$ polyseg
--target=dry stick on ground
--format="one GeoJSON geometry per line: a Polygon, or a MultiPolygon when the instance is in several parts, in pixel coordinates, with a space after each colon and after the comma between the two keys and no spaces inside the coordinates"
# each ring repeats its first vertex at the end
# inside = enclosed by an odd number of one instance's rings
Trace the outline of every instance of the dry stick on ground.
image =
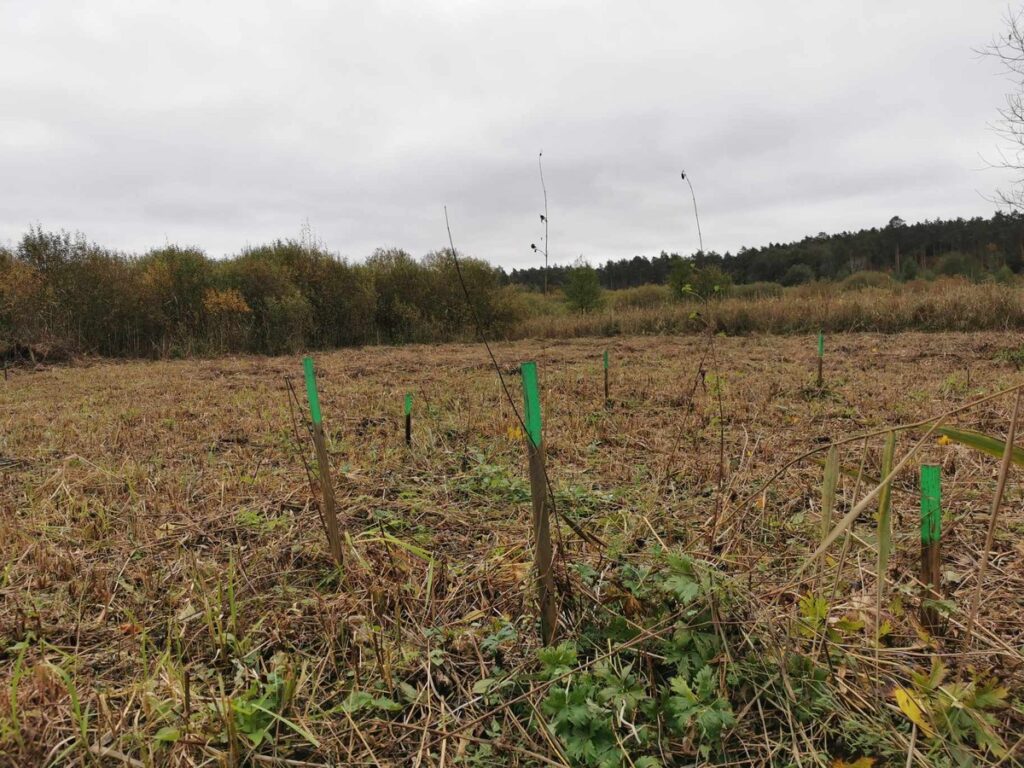
{"type": "Polygon", "coordinates": [[[715,511],[711,529],[708,538],[709,551],[713,551],[715,547],[719,524],[725,504],[724,492],[726,468],[725,447],[725,426],[724,409],[722,397],[722,378],[717,358],[717,351],[714,341],[714,329],[709,326],[709,341],[711,349],[712,362],[715,370],[715,388],[718,410],[719,442],[718,468],[717,472],[718,476],[715,511]]]}
{"type": "Polygon", "coordinates": [[[974,626],[979,608],[984,581],[994,537],[999,508],[1003,497],[1012,458],[1017,418],[1021,399],[1021,390],[1017,390],[1001,463],[997,486],[992,502],[989,524],[986,537],[985,545],[977,576],[977,581],[968,618],[967,628],[964,637],[965,647],[970,644],[974,626]]]}

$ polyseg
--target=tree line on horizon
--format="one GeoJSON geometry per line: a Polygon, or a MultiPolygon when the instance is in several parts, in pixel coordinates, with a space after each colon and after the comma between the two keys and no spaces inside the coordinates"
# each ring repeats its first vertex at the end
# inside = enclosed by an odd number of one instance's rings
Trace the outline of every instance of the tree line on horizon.
{"type": "MultiPolygon", "coordinates": [[[[694,270],[718,270],[730,283],[743,284],[769,282],[789,286],[816,280],[837,281],[861,271],[887,272],[897,279],[904,280],[941,274],[966,276],[974,279],[1005,269],[1015,274],[1024,271],[1024,212],[997,212],[990,218],[927,220],[909,225],[896,215],[883,227],[836,234],[819,233],[791,243],[771,243],[762,247],[741,248],[735,253],[697,252],[689,256],[664,251],[653,257],[638,255],[593,266],[602,289],[617,290],[649,284],[671,284],[673,271],[682,261],[694,270]]],[[[511,270],[508,281],[540,291],[545,281],[542,266],[511,270]]],[[[566,286],[578,265],[556,265],[548,268],[548,285],[566,286]]]]}
{"type": "MultiPolygon", "coordinates": [[[[595,268],[582,264],[550,267],[548,280],[558,297],[540,297],[544,272],[537,268],[507,272],[482,260],[459,255],[472,306],[467,304],[450,250],[444,248],[417,259],[401,249],[379,249],[363,262],[351,262],[304,238],[256,246],[224,259],[213,259],[197,248],[169,245],[138,255],[120,253],[88,241],[84,236],[32,227],[13,249],[0,247],[0,357],[32,356],[35,352],[163,357],[232,352],[279,354],[300,350],[380,343],[434,342],[474,338],[477,319],[490,334],[501,337],[527,317],[564,307],[585,312],[601,306],[603,290],[665,284],[651,299],[724,296],[733,284],[750,283],[776,289],[815,280],[839,280],[871,269],[904,280],[943,274],[978,279],[1011,275],[1024,270],[1024,215],[997,213],[990,219],[938,221],[908,225],[895,216],[884,228],[809,237],[798,242],[739,250],[736,254],[697,253],[688,257],[667,253],[608,262],[595,268]]],[[[779,294],[749,291],[748,296],[779,294]]]]}
{"type": "Polygon", "coordinates": [[[499,333],[522,315],[514,303],[519,292],[506,284],[500,272],[482,260],[460,256],[461,271],[473,303],[467,305],[450,251],[441,249],[418,259],[399,249],[378,249],[363,263],[353,264],[317,245],[284,239],[249,249],[226,259],[213,259],[197,248],[168,245],[137,256],[112,251],[66,232],[48,232],[37,226],[24,235],[14,250],[0,248],[0,357],[29,357],[39,351],[52,357],[68,354],[162,357],[231,352],[279,354],[301,350],[379,343],[431,342],[462,337],[475,324],[474,315],[491,330],[499,333]]]}

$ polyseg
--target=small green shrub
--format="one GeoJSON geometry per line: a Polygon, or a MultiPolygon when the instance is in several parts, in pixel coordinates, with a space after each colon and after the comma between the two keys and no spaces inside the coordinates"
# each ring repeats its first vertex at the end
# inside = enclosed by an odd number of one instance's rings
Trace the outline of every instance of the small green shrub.
{"type": "Polygon", "coordinates": [[[976,257],[957,251],[952,251],[943,255],[939,260],[936,271],[941,275],[950,276],[961,276],[976,280],[984,275],[984,267],[976,257]]]}
{"type": "Polygon", "coordinates": [[[783,296],[784,292],[784,288],[781,284],[773,282],[753,282],[755,283],[739,284],[732,286],[730,293],[730,297],[738,299],[750,299],[779,298],[783,296]]]}
{"type": "Polygon", "coordinates": [[[810,282],[815,279],[815,274],[813,269],[809,266],[805,264],[794,264],[786,270],[780,282],[785,286],[791,286],[798,285],[810,282]]]}
{"type": "Polygon", "coordinates": [[[840,289],[844,291],[857,290],[868,288],[891,288],[894,282],[890,275],[883,272],[867,270],[863,270],[854,273],[844,279],[839,285],[840,289]]]}
{"type": "Polygon", "coordinates": [[[669,286],[648,284],[635,287],[607,292],[606,296],[610,307],[615,310],[631,308],[649,308],[661,306],[669,303],[671,299],[669,286]]]}
{"type": "Polygon", "coordinates": [[[580,312],[589,312],[600,308],[604,302],[603,293],[596,270],[588,264],[581,262],[577,262],[570,272],[568,280],[564,288],[565,297],[570,308],[580,312]]]}
{"type": "Polygon", "coordinates": [[[1014,283],[1016,279],[1016,277],[1012,269],[1005,265],[1003,265],[993,273],[992,277],[995,283],[1007,285],[1014,283]]]}

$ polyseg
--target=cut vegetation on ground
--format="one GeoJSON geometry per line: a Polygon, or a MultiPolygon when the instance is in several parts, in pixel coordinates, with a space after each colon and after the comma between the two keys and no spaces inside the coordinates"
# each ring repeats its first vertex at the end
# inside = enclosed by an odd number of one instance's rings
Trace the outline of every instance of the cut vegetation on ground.
{"type": "Polygon", "coordinates": [[[73,364],[16,368],[0,389],[0,765],[521,765],[1017,765],[1024,759],[1024,560],[1022,495],[1012,455],[988,557],[984,554],[1014,393],[985,399],[1019,384],[1020,337],[1014,333],[827,335],[822,388],[817,387],[817,333],[799,337],[647,337],[501,344],[495,353],[519,404],[519,363],[536,360],[543,408],[543,437],[552,491],[558,627],[553,644],[541,645],[525,438],[482,347],[467,345],[346,350],[316,355],[320,405],[342,536],[343,567],[335,567],[303,462],[317,463],[303,427],[295,428],[285,378],[303,393],[300,357],[73,364]],[[922,586],[922,512],[920,466],[938,465],[941,484],[941,584],[922,586]],[[405,394],[414,405],[411,445],[405,443],[405,394]],[[987,562],[976,617],[970,616],[982,560],[987,562]],[[603,352],[610,352],[606,403],[603,352]],[[967,432],[993,438],[987,449],[967,432]]]}

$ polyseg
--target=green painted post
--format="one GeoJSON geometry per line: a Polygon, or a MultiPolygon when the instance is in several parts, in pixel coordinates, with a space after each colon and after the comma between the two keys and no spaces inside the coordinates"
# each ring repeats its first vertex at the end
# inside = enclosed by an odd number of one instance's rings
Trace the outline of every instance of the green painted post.
{"type": "Polygon", "coordinates": [[[405,438],[407,446],[411,446],[411,424],[412,402],[412,393],[406,393],[404,400],[405,430],[405,438]]]}
{"type": "Polygon", "coordinates": [[[936,465],[922,465],[920,472],[921,510],[921,581],[925,588],[923,593],[920,614],[922,624],[933,634],[939,627],[939,616],[935,608],[927,603],[939,599],[938,590],[941,583],[941,468],[936,465]]]}
{"type": "Polygon", "coordinates": [[[321,424],[322,418],[318,392],[315,377],[313,358],[306,356],[303,361],[304,372],[307,395],[311,413],[312,420],[314,424],[321,424]]]}
{"type": "Polygon", "coordinates": [[[542,440],[542,422],[536,363],[532,361],[521,363],[521,375],[523,384],[524,398],[525,424],[530,441],[534,447],[540,447],[542,440]]]}
{"type": "Polygon", "coordinates": [[[921,539],[923,544],[930,544],[941,540],[941,471],[938,465],[922,465],[920,479],[921,493],[921,539]]]}
{"type": "Polygon", "coordinates": [[[303,364],[307,394],[313,426],[313,438],[317,456],[318,472],[323,500],[322,515],[332,557],[337,565],[341,566],[343,562],[343,554],[333,486],[330,475],[330,465],[322,423],[322,417],[312,357],[305,356],[303,364]]]}
{"type": "Polygon", "coordinates": [[[542,417],[536,365],[533,361],[523,363],[520,370],[523,385],[524,409],[533,513],[533,527],[535,550],[535,573],[540,609],[542,642],[547,645],[553,642],[557,628],[557,610],[553,578],[553,554],[550,533],[545,455],[542,434],[542,417]]]}

